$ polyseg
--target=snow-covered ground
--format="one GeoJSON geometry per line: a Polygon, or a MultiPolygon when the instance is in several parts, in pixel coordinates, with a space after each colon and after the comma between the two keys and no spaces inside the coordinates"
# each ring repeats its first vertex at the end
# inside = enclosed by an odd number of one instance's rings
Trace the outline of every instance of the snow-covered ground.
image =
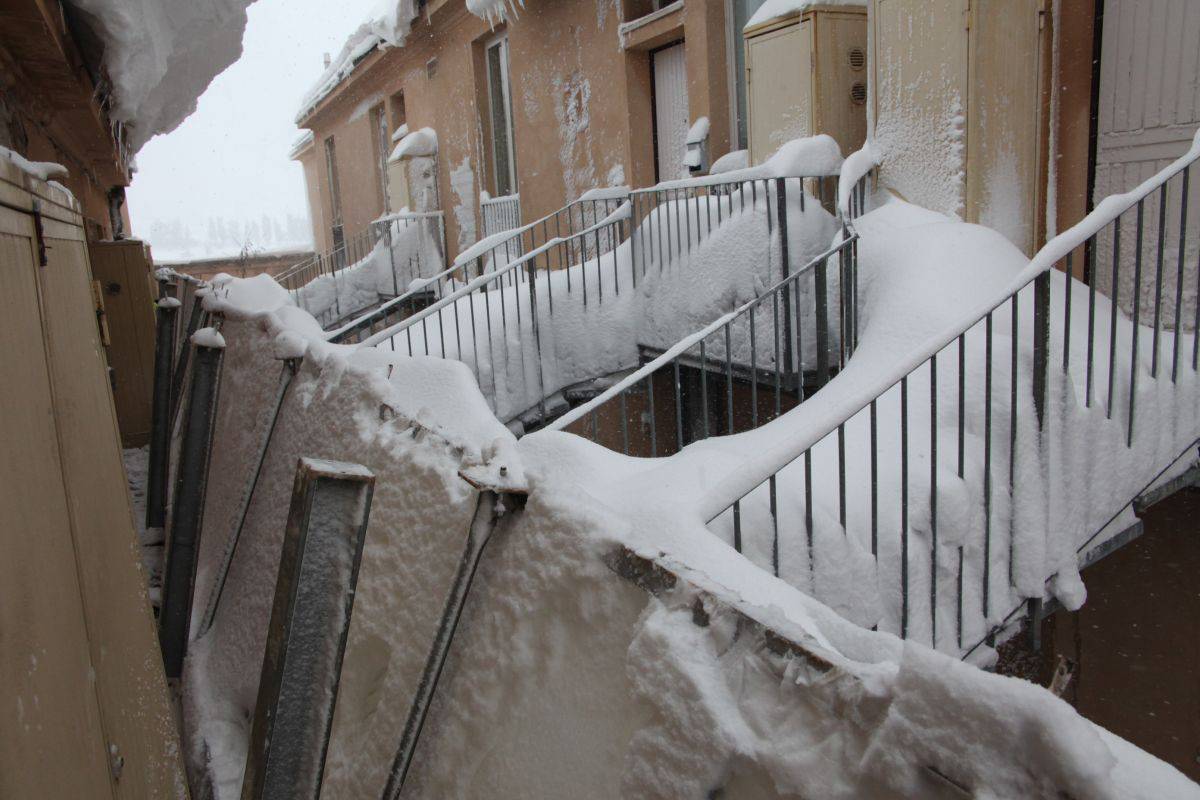
{"type": "MultiPolygon", "coordinates": [[[[707,528],[705,511],[781,448],[854,411],[853,403],[922,343],[988,297],[1001,295],[1028,264],[1000,235],[895,202],[859,221],[863,318],[860,347],[840,377],[799,408],[757,431],[699,442],[668,459],[629,459],[568,434],[544,431],[516,442],[492,413],[470,370],[457,360],[327,344],[319,326],[267,278],[222,283],[205,302],[228,315],[226,375],[201,556],[198,608],[230,534],[233,502],[249,479],[252,451],[281,367],[271,356],[307,352],[282,416],[216,623],[194,646],[187,666],[185,707],[193,754],[207,751],[220,798],[237,794],[271,598],[271,585],[297,456],[309,455],[362,462],[379,476],[325,775],[330,796],[377,796],[385,779],[475,501],[457,470],[486,461],[527,477],[532,494],[524,511],[506,516],[484,558],[410,777],[408,796],[735,797],[1198,797],[1200,790],[1177,771],[1091,724],[1044,689],[989,674],[922,645],[928,583],[928,440],[934,428],[951,453],[957,436],[957,395],[941,400],[936,427],[928,424],[928,372],[909,380],[912,642],[896,639],[896,598],[866,553],[862,414],[846,425],[849,530],[840,528],[833,438],[813,448],[817,561],[839,566],[834,578],[811,585],[803,575],[802,472],[797,465],[780,475],[782,579],[763,568],[763,509],[756,494],[742,503],[746,557],[733,552],[725,519],[707,528]],[[677,576],[653,596],[614,573],[612,555],[623,547],[677,576]]],[[[1195,435],[1195,396],[1186,414],[1146,379],[1137,400],[1158,435],[1122,451],[1119,412],[1109,424],[1101,409],[1070,411],[1078,379],[1051,386],[1068,428],[1055,433],[1061,459],[1051,473],[1095,485],[1060,484],[1079,493],[1072,503],[1030,505],[1048,524],[1017,524],[1015,577],[1022,589],[1066,568],[1078,535],[1159,469],[1175,440],[1195,435]]],[[[953,460],[938,478],[939,529],[949,547],[978,552],[979,426],[970,422],[963,481],[953,460]]],[[[993,437],[1007,444],[1009,323],[998,314],[992,331],[997,364],[993,437]]],[[[879,472],[890,508],[880,518],[882,563],[896,569],[896,468],[879,472]]],[[[1007,483],[996,481],[994,575],[1007,576],[1007,483]]],[[[898,403],[893,390],[877,401],[880,452],[895,456],[898,403]]],[[[979,364],[973,348],[967,359],[969,414],[979,409],[979,364]]],[[[939,359],[939,386],[956,387],[957,352],[939,359]]],[[[1027,403],[1028,352],[1018,343],[1018,403],[1027,403]]],[[[713,313],[710,289],[697,279],[698,315],[713,313]]],[[[1061,308],[1068,282],[1052,275],[1052,308],[1061,308]]],[[[1018,486],[1044,474],[1017,461],[1018,486]]],[[[997,447],[991,470],[1007,474],[1006,448],[997,447]]],[[[996,612],[1009,597],[1008,580],[996,580],[996,612]]],[[[1193,392],[1196,378],[1187,375],[1175,391],[1193,392]]],[[[614,328],[591,327],[593,340],[604,340],[614,328]]],[[[1017,431],[1018,454],[1025,441],[1026,413],[1017,431]]],[[[1024,303],[1018,329],[1030,330],[1024,303]]]]}
{"type": "Polygon", "coordinates": [[[148,473],[149,445],[143,447],[122,449],[122,457],[127,480],[135,530],[141,549],[141,559],[148,582],[150,602],[156,608],[160,605],[164,546],[163,531],[157,528],[146,529],[146,493],[148,473]]]}

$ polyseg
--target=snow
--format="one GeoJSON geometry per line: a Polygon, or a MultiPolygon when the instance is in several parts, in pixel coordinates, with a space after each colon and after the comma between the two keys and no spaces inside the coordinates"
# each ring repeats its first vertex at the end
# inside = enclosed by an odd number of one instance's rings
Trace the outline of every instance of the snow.
{"type": "Polygon", "coordinates": [[[405,137],[409,135],[410,130],[407,123],[402,123],[392,135],[391,140],[393,143],[397,143],[405,137]]]}
{"type": "Polygon", "coordinates": [[[217,349],[225,349],[225,339],[215,327],[206,327],[197,330],[192,334],[191,339],[192,343],[199,347],[203,347],[217,349]]]}
{"type": "Polygon", "coordinates": [[[749,150],[736,150],[725,154],[718,158],[711,166],[709,172],[710,175],[717,175],[746,169],[749,165],[749,150]]]}
{"type": "Polygon", "coordinates": [[[744,28],[746,30],[771,21],[801,14],[813,7],[867,7],[867,0],[766,0],[750,18],[744,28]]]}
{"type": "MultiPolygon", "coordinates": [[[[205,307],[224,316],[229,340],[197,582],[199,608],[225,540],[280,365],[272,357],[282,336],[293,354],[306,339],[304,363],[288,396],[214,627],[193,645],[185,673],[184,715],[192,755],[208,752],[218,800],[237,796],[272,592],[296,459],[301,455],[355,461],[378,475],[326,767],[324,794],[379,797],[476,500],[457,473],[501,462],[523,471],[532,495],[522,511],[505,515],[480,567],[405,792],[428,797],[915,797],[947,792],[947,779],[980,797],[1196,798],[1198,789],[1177,771],[1095,726],[1039,686],[984,673],[933,649],[855,624],[866,607],[837,592],[871,591],[874,582],[850,580],[862,559],[850,541],[843,581],[803,590],[803,581],[773,578],[752,542],[743,557],[727,545],[727,527],[705,525],[704,498],[781,443],[795,443],[871,380],[944,329],[968,307],[1003,290],[1029,263],[999,234],[894,201],[859,219],[865,328],[858,351],[837,379],[795,411],[758,431],[696,443],[670,459],[631,459],[561,432],[541,432],[516,441],[492,413],[470,369],[452,359],[412,357],[380,348],[329,345],[313,319],[258,280],[217,280],[205,307]],[[622,547],[676,578],[654,596],[613,572],[611,555],[622,547]]],[[[755,281],[727,265],[764,263],[747,246],[763,238],[750,206],[654,275],[583,309],[558,292],[548,336],[576,332],[561,352],[583,371],[608,368],[579,347],[628,340],[627,326],[651,311],[689,326],[756,294],[755,281]]],[[[847,538],[837,526],[826,448],[817,480],[819,548],[847,538]]],[[[803,241],[826,247],[835,225],[811,204],[803,241]]],[[[786,482],[780,494],[793,520],[802,491],[786,482]]],[[[573,267],[577,294],[583,270],[610,269],[606,258],[573,267]]],[[[492,309],[529,293],[489,291],[492,309]]],[[[666,208],[642,222],[648,231],[675,216],[666,208]]],[[[860,452],[861,424],[848,429],[850,454],[860,452]]],[[[1122,488],[1102,482],[1084,504],[1122,488]]],[[[1008,330],[997,320],[997,349],[1004,352],[1008,330]]],[[[746,530],[763,528],[746,502],[746,530]]],[[[918,377],[910,388],[912,408],[921,408],[918,377]]],[[[858,521],[865,503],[857,493],[849,499],[858,521]]],[[[880,409],[880,420],[896,419],[890,399],[880,409]]],[[[961,489],[948,482],[947,515],[961,489]]],[[[1053,284],[1060,303],[1068,284],[1060,277],[1053,284]]]]}
{"type": "Polygon", "coordinates": [[[862,148],[848,156],[841,166],[838,187],[839,211],[844,215],[848,215],[850,211],[849,203],[853,190],[860,180],[868,175],[872,169],[878,166],[881,162],[876,149],[869,138],[862,148]]]}
{"type": "Polygon", "coordinates": [[[10,161],[20,170],[31,176],[40,180],[47,181],[57,177],[66,177],[69,173],[64,166],[51,162],[40,162],[30,161],[14,151],[0,145],[0,157],[10,161]]]}
{"type": "Polygon", "coordinates": [[[739,181],[749,181],[780,177],[817,176],[829,176],[838,175],[844,162],[839,147],[833,138],[825,134],[815,136],[799,138],[785,143],[769,158],[760,165],[714,173],[702,177],[663,181],[651,188],[656,189],[677,189],[708,186],[739,181]]]}
{"type": "Polygon", "coordinates": [[[425,127],[411,133],[408,133],[400,139],[387,159],[390,163],[406,157],[433,157],[437,155],[438,149],[438,141],[436,131],[430,127],[425,127]]]}
{"type": "Polygon", "coordinates": [[[172,297],[161,297],[156,303],[157,307],[166,309],[173,308],[179,308],[182,304],[179,299],[172,297]]]}
{"type": "Polygon", "coordinates": [[[701,116],[690,127],[686,137],[686,145],[699,144],[703,142],[708,138],[710,126],[709,118],[706,116],[701,116]]]}
{"type": "Polygon", "coordinates": [[[296,159],[299,155],[313,144],[314,140],[314,133],[310,130],[304,130],[294,142],[289,151],[289,159],[296,159]]]}
{"type": "Polygon", "coordinates": [[[516,18],[518,14],[518,6],[524,7],[524,0],[465,0],[468,11],[476,16],[483,18],[493,25],[499,24],[510,18],[516,18]]]}
{"type": "Polygon", "coordinates": [[[358,64],[377,48],[402,47],[410,31],[412,22],[417,16],[417,0],[380,0],[367,18],[346,41],[338,54],[303,98],[295,121],[299,123],[346,78],[350,75],[358,64]]]}
{"type": "Polygon", "coordinates": [[[192,0],[66,0],[92,27],[104,46],[103,64],[112,83],[112,118],[129,126],[129,152],[136,153],[153,135],[170,132],[195,110],[197,100],[215,76],[240,57],[247,7],[253,0],[215,0],[209,3],[192,0]]]}

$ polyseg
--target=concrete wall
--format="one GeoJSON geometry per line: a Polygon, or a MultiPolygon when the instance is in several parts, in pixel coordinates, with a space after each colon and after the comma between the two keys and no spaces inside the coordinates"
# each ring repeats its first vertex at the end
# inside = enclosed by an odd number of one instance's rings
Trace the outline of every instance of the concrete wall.
{"type": "Polygon", "coordinates": [[[436,172],[439,206],[445,213],[450,258],[482,234],[477,200],[481,190],[495,195],[484,57],[486,44],[501,30],[509,35],[514,146],[523,221],[529,222],[560,208],[590,188],[615,184],[647,185],[654,182],[650,57],[652,49],[683,38],[687,52],[690,118],[710,117],[710,153],[713,160],[728,151],[730,120],[724,3],[719,0],[695,1],[624,38],[618,33],[623,14],[643,14],[648,10],[606,1],[576,3],[530,0],[515,20],[494,30],[456,3],[432,4],[431,20],[417,19],[405,47],[371,53],[339,87],[299,124],[315,132],[314,148],[300,155],[312,207],[316,249],[327,249],[332,210],[323,149],[325,137],[335,136],[346,236],[362,231],[382,210],[370,125],[370,107],[385,102],[393,131],[401,121],[393,99],[403,92],[404,120],[412,131],[429,126],[438,132],[439,152],[436,172]]]}

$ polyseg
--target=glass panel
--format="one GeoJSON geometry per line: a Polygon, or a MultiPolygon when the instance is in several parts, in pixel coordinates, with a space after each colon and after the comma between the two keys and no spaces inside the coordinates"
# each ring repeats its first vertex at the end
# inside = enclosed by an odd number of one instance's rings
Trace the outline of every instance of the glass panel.
{"type": "Polygon", "coordinates": [[[493,149],[493,156],[495,168],[495,185],[497,197],[515,193],[515,179],[512,154],[512,133],[509,101],[506,41],[502,40],[487,49],[487,58],[493,149]]]}

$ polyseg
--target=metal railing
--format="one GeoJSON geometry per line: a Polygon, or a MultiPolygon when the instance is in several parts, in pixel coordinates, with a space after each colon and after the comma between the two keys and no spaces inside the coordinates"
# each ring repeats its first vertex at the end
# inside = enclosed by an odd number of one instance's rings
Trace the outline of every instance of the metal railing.
{"type": "Polygon", "coordinates": [[[519,194],[483,199],[480,202],[483,233],[486,237],[520,227],[521,211],[519,194]]]}
{"type": "Polygon", "coordinates": [[[428,212],[400,212],[372,221],[366,229],[346,239],[341,246],[303,261],[276,276],[276,282],[291,292],[297,305],[310,311],[324,327],[336,324],[347,316],[361,311],[361,307],[344,308],[341,283],[350,269],[361,265],[381,248],[378,255],[389,274],[377,282],[380,297],[396,297],[408,290],[413,281],[433,276],[445,267],[445,232],[442,211],[428,212]],[[334,284],[325,303],[317,303],[309,297],[304,288],[323,277],[329,277],[334,284]]]}
{"type": "MultiPolygon", "coordinates": [[[[613,191],[601,197],[576,200],[555,212],[531,223],[485,237],[456,258],[453,265],[417,284],[410,285],[407,291],[348,322],[330,333],[330,341],[337,343],[357,343],[442,298],[459,287],[472,271],[477,277],[503,268],[526,253],[542,247],[553,238],[563,239],[559,246],[549,249],[545,257],[555,270],[579,262],[584,253],[593,258],[597,252],[609,252],[596,246],[596,234],[591,241],[567,243],[568,239],[612,214],[627,194],[613,191]]],[[[605,228],[598,234],[606,245],[612,238],[605,228]]]]}
{"type": "MultiPolygon", "coordinates": [[[[1051,430],[1061,439],[1073,414],[1090,420],[1086,438],[1111,437],[1135,460],[1139,388],[1147,380],[1177,400],[1184,384],[1193,392],[1200,360],[1200,306],[1184,311],[1184,290],[1200,273],[1197,237],[1187,240],[1190,168],[1200,155],[1200,137],[1190,153],[1129,194],[1109,197],[1076,226],[1047,244],[1001,296],[965,314],[962,323],[931,339],[904,362],[829,399],[854,413],[836,413],[822,403],[812,425],[792,425],[789,440],[728,476],[709,493],[700,508],[710,527],[778,575],[830,603],[838,585],[874,586],[880,595],[877,627],[965,655],[994,639],[1024,608],[1036,619],[1046,580],[1042,535],[1050,526],[1051,430]],[[870,553],[871,575],[850,580],[844,570],[852,552],[870,553]],[[974,504],[969,512],[941,507],[956,492],[974,504]],[[1109,275],[1113,302],[1097,295],[1097,282],[1109,275]],[[1086,267],[1087,287],[1069,276],[1080,258],[1086,267]],[[1158,221],[1153,237],[1146,236],[1147,205],[1158,221]],[[1118,311],[1121,304],[1130,307],[1131,319],[1118,311]]],[[[1083,530],[1094,531],[1076,550],[1081,556],[1134,499],[1114,496],[1110,508],[1091,509],[1083,530]]],[[[1185,431],[1172,446],[1195,449],[1196,431],[1185,431]]],[[[1148,428],[1144,447],[1166,449],[1148,428]]]]}
{"type": "Polygon", "coordinates": [[[641,221],[632,236],[632,252],[634,263],[642,273],[655,266],[661,267],[689,257],[726,219],[765,203],[768,213],[764,235],[772,235],[772,214],[778,215],[786,205],[789,194],[797,201],[799,211],[803,214],[807,202],[816,197],[824,208],[833,209],[836,179],[825,175],[729,178],[728,174],[668,182],[629,193],[634,219],[641,221]]]}
{"type": "MultiPolygon", "coordinates": [[[[629,455],[656,457],[677,452],[692,441],[752,429],[790,410],[827,382],[852,353],[857,337],[857,318],[854,310],[857,294],[857,234],[846,229],[843,239],[747,302],[685,338],[595,397],[553,421],[547,429],[570,431],[629,455]],[[836,281],[830,281],[828,261],[836,257],[836,281]]],[[[780,237],[787,237],[785,222],[780,237]]]]}
{"type": "Polygon", "coordinates": [[[576,236],[582,231],[594,227],[628,200],[629,192],[623,188],[592,190],[560,209],[532,222],[488,235],[456,257],[454,264],[466,274],[473,273],[476,277],[499,268],[555,239],[572,240],[571,247],[559,247],[550,252],[555,268],[561,268],[593,258],[600,254],[609,252],[619,243],[603,229],[595,230],[588,239],[576,236]]]}
{"type": "Polygon", "coordinates": [[[555,237],[502,267],[472,279],[425,308],[361,341],[362,346],[383,346],[412,355],[438,356],[462,361],[470,366],[494,409],[499,411],[502,386],[507,388],[506,394],[517,400],[531,397],[544,418],[546,395],[541,326],[554,314],[555,302],[578,302],[583,308],[603,302],[605,293],[620,294],[623,278],[634,280],[627,288],[636,287],[636,278],[624,272],[616,250],[560,270],[558,265],[567,263],[567,253],[582,251],[582,240],[600,235],[620,241],[629,221],[627,206],[622,206],[595,224],[567,236],[555,237]]]}

